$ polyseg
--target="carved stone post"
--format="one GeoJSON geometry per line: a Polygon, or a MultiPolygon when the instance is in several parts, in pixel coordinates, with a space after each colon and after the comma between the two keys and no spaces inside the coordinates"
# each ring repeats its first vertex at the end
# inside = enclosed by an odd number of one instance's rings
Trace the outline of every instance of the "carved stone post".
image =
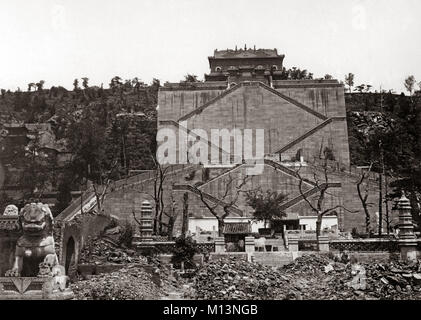
{"type": "Polygon", "coordinates": [[[216,253],[225,252],[225,241],[224,237],[218,237],[216,238],[215,239],[215,251],[216,253]]]}
{"type": "Polygon", "coordinates": [[[299,251],[299,244],[298,246],[299,238],[294,236],[288,238],[288,250],[291,251],[299,251]]]}
{"type": "Polygon", "coordinates": [[[153,226],[152,223],[152,207],[149,201],[143,201],[141,207],[141,216],[140,221],[141,223],[139,227],[140,235],[140,241],[144,242],[151,241],[152,241],[153,226]]]}
{"type": "Polygon", "coordinates": [[[247,254],[247,258],[249,262],[251,262],[251,258],[255,250],[255,246],[254,237],[245,237],[245,251],[247,254]]]}
{"type": "Polygon", "coordinates": [[[329,237],[327,236],[319,236],[318,244],[319,250],[319,251],[324,252],[328,252],[329,250],[329,237]]]}
{"type": "Polygon", "coordinates": [[[400,249],[401,259],[405,261],[417,261],[417,243],[412,220],[411,209],[410,201],[403,194],[398,201],[397,207],[399,211],[399,238],[398,242],[400,249]]]}

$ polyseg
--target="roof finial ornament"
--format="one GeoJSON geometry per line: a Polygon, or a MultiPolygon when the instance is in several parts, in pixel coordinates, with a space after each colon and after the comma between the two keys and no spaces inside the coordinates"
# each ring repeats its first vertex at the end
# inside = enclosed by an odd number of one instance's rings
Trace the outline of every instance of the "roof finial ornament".
{"type": "Polygon", "coordinates": [[[244,50],[247,50],[246,43],[244,46],[244,50]]]}
{"type": "Polygon", "coordinates": [[[235,51],[237,51],[237,44],[235,47],[235,51]]]}
{"type": "Polygon", "coordinates": [[[256,50],[256,45],[254,45],[254,53],[256,50]]]}

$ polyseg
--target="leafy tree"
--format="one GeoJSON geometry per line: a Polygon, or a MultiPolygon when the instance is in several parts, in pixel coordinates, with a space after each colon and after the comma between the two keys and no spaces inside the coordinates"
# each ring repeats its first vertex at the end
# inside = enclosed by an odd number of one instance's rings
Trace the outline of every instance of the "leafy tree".
{"type": "MultiPolygon", "coordinates": [[[[284,194],[269,190],[264,193],[261,188],[257,190],[251,190],[246,192],[246,202],[250,207],[254,209],[253,218],[257,221],[263,221],[266,227],[268,221],[269,222],[279,221],[287,215],[281,208],[282,203],[286,200],[287,196],[284,194]]],[[[284,238],[283,229],[282,229],[282,235],[284,238]]]]}
{"type": "Polygon", "coordinates": [[[36,88],[36,84],[34,83],[29,83],[28,86],[28,92],[32,92],[31,91],[32,88],[36,88]]]}
{"type": "Polygon", "coordinates": [[[81,78],[82,80],[82,85],[84,89],[88,89],[89,88],[88,81],[89,83],[89,78],[85,77],[81,78]]]}
{"type": "Polygon", "coordinates": [[[262,221],[266,223],[275,220],[277,220],[287,215],[280,209],[281,205],[287,197],[286,195],[279,193],[275,191],[268,190],[264,193],[261,188],[257,190],[251,190],[246,192],[246,201],[248,205],[254,209],[254,218],[258,221],[262,221]]]}
{"type": "Polygon", "coordinates": [[[132,79],[131,82],[134,88],[135,87],[140,83],[138,82],[140,82],[138,77],[136,77],[132,79]]]}
{"type": "Polygon", "coordinates": [[[286,69],[284,66],[282,70],[280,76],[281,80],[292,80],[313,79],[313,74],[308,72],[306,69],[302,70],[301,69],[296,67],[292,67],[291,69],[286,69]]]}
{"type": "Polygon", "coordinates": [[[37,91],[42,91],[43,89],[43,85],[44,87],[45,82],[44,80],[40,80],[39,82],[35,84],[35,85],[37,89],[37,91]]]}
{"type": "Polygon", "coordinates": [[[124,88],[128,91],[133,88],[132,84],[132,80],[128,79],[126,79],[124,83],[124,88]]]}
{"type": "Polygon", "coordinates": [[[158,89],[161,85],[160,84],[160,80],[155,78],[154,77],[152,83],[151,87],[156,89],[157,91],[158,89]]]}
{"type": "Polygon", "coordinates": [[[404,85],[407,91],[412,95],[413,91],[414,91],[414,87],[416,83],[415,77],[412,75],[406,78],[404,82],[404,85]]]}
{"type": "Polygon", "coordinates": [[[88,179],[93,181],[99,183],[101,179],[101,172],[110,167],[110,162],[104,148],[106,135],[106,129],[101,122],[100,118],[90,109],[85,109],[81,118],[77,120],[73,120],[67,131],[66,137],[69,143],[68,145],[69,149],[73,156],[70,165],[70,169],[76,181],[83,183],[88,179]]]}
{"type": "Polygon", "coordinates": [[[35,134],[35,135],[25,148],[24,153],[24,166],[21,178],[21,185],[26,187],[28,190],[24,196],[25,200],[34,201],[38,201],[48,189],[50,186],[53,174],[55,170],[54,166],[55,162],[52,155],[47,153],[43,148],[41,142],[41,138],[39,134],[35,134]]]}
{"type": "Polygon", "coordinates": [[[329,80],[333,79],[333,76],[329,74],[326,74],[324,77],[325,80],[329,80]]]}
{"type": "MultiPolygon", "coordinates": [[[[420,179],[421,175],[421,160],[420,129],[421,121],[419,111],[410,100],[408,103],[408,110],[398,115],[373,113],[375,114],[355,114],[353,118],[354,126],[354,131],[352,135],[357,138],[359,147],[355,151],[361,155],[362,164],[372,163],[372,171],[380,173],[386,177],[391,176],[393,181],[390,186],[393,188],[392,192],[385,195],[390,199],[400,196],[401,190],[404,190],[410,199],[413,210],[413,217],[418,220],[419,214],[421,187],[420,179]]],[[[405,96],[401,97],[401,105],[405,96]]]]}
{"type": "Polygon", "coordinates": [[[191,74],[186,74],[184,78],[184,82],[192,83],[199,82],[197,75],[191,74]]]}
{"type": "Polygon", "coordinates": [[[58,188],[57,203],[54,207],[54,214],[55,216],[59,214],[66,208],[67,208],[70,203],[72,199],[71,190],[72,192],[70,179],[68,180],[64,180],[59,184],[58,188]]]}
{"type": "Polygon", "coordinates": [[[79,83],[78,79],[74,79],[73,85],[74,89],[74,91],[77,91],[79,88],[79,83]]]}
{"type": "Polygon", "coordinates": [[[122,79],[118,76],[116,76],[112,78],[110,83],[109,85],[112,90],[114,90],[122,87],[122,79]]]}
{"type": "Polygon", "coordinates": [[[361,93],[365,90],[366,86],[365,84],[361,84],[354,89],[356,90],[360,93],[361,93]]]}
{"type": "Polygon", "coordinates": [[[348,75],[345,75],[345,84],[348,85],[349,91],[350,93],[352,90],[353,85],[354,87],[354,74],[352,73],[348,73],[348,75]]]}

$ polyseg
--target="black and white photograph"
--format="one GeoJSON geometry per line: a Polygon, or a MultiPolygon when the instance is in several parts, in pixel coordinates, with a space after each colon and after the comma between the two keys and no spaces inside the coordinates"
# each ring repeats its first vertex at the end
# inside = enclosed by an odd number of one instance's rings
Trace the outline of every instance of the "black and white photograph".
{"type": "Polygon", "coordinates": [[[193,319],[231,316],[270,318],[263,302],[270,300],[276,311],[286,301],[352,301],[421,300],[421,2],[417,0],[392,1],[388,0],[260,0],[123,0],[50,0],[24,1],[0,0],[0,304],[7,305],[9,300],[149,300],[138,304],[154,311],[157,319],[193,319]]]}

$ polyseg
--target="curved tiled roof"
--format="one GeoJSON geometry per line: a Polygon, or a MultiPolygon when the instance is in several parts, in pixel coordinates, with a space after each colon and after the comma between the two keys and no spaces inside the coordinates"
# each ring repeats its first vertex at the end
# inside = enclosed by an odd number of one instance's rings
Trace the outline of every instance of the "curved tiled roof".
{"type": "Polygon", "coordinates": [[[221,58],[225,59],[226,58],[273,58],[282,57],[282,55],[278,55],[277,50],[275,49],[254,49],[250,48],[248,49],[242,49],[234,50],[230,49],[224,50],[215,50],[214,52],[214,56],[209,58],[217,58],[215,59],[221,58]]]}

